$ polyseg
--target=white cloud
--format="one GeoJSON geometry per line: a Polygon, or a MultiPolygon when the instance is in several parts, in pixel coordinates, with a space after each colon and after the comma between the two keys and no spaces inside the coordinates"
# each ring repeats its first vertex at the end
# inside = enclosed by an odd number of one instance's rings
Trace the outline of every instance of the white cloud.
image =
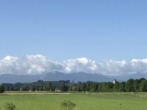
{"type": "Polygon", "coordinates": [[[0,61],[0,74],[8,73],[15,74],[41,74],[54,71],[58,70],[59,71],[63,70],[62,65],[61,63],[60,65],[60,63],[48,60],[45,56],[39,55],[27,55],[27,56],[20,58],[9,56],[6,57],[0,61]]]}
{"type": "Polygon", "coordinates": [[[19,57],[6,56],[4,59],[0,60],[0,74],[8,74],[6,73],[13,74],[43,74],[45,73],[57,71],[67,73],[77,72],[81,72],[92,73],[92,74],[96,73],[96,74],[100,73],[106,75],[113,75],[126,74],[130,74],[139,72],[142,73],[146,73],[147,71],[147,59],[131,59],[133,60],[126,62],[128,61],[122,60],[123,61],[108,60],[101,63],[96,63],[95,61],[82,57],[84,58],[70,59],[62,62],[58,62],[52,61],[48,59],[44,56],[40,55],[26,55],[25,57],[17,58],[19,57]]]}
{"type": "Polygon", "coordinates": [[[66,72],[83,72],[90,73],[94,73],[98,71],[97,68],[97,63],[96,65],[95,61],[87,60],[89,59],[82,57],[84,58],[71,59],[63,62],[62,64],[64,65],[65,71],[66,72]]]}

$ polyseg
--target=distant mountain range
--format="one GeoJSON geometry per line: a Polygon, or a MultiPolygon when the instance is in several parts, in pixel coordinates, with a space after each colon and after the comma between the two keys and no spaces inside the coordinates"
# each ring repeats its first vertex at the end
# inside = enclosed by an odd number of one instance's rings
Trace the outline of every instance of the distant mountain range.
{"type": "Polygon", "coordinates": [[[38,80],[51,81],[68,80],[76,82],[80,81],[84,82],[82,81],[88,81],[105,82],[110,82],[108,81],[112,82],[115,79],[119,81],[126,81],[131,78],[136,79],[143,78],[141,77],[146,78],[147,78],[147,75],[145,74],[138,73],[130,75],[126,75],[110,76],[106,76],[99,74],[91,74],[80,72],[76,73],[64,74],[66,73],[56,72],[53,72],[49,73],[41,75],[23,75],[7,74],[1,74],[0,77],[0,83],[13,83],[20,82],[24,83],[25,82],[36,82],[38,80]]]}

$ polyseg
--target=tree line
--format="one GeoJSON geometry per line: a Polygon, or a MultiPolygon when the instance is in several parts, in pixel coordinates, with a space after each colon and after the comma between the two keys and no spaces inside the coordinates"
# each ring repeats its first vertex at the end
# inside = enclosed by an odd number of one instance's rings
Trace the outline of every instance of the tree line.
{"type": "Polygon", "coordinates": [[[99,92],[146,92],[147,90],[147,80],[145,78],[141,78],[139,79],[129,79],[128,81],[124,82],[119,82],[115,80],[115,82],[86,82],[86,83],[84,82],[78,85],[77,85],[70,87],[70,90],[73,91],[84,91],[99,92]]]}
{"type": "Polygon", "coordinates": [[[18,83],[12,84],[4,83],[2,84],[4,88],[5,91],[39,91],[64,91],[62,92],[71,91],[76,91],[80,92],[84,91],[95,92],[146,92],[147,90],[147,80],[145,78],[141,78],[139,79],[130,79],[125,82],[119,82],[116,80],[113,82],[95,82],[91,81],[83,82],[79,82],[73,83],[75,82],[70,82],[69,80],[53,81],[44,81],[40,80],[36,82],[30,83],[18,83]]]}

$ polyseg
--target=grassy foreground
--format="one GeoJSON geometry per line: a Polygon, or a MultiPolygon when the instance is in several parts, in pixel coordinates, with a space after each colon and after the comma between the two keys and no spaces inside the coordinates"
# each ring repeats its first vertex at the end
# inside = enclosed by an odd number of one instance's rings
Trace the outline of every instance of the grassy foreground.
{"type": "Polygon", "coordinates": [[[4,106],[5,102],[13,102],[16,106],[16,110],[60,110],[60,106],[61,102],[65,100],[69,100],[76,104],[76,110],[147,110],[147,93],[80,93],[62,94],[57,94],[39,93],[3,93],[5,94],[0,94],[0,110],[4,110],[4,106]]]}

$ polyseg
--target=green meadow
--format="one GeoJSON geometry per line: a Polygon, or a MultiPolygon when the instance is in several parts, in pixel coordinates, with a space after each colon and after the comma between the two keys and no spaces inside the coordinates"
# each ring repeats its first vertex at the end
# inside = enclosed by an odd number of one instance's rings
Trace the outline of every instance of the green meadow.
{"type": "Polygon", "coordinates": [[[5,102],[11,102],[15,104],[16,106],[16,110],[60,110],[61,108],[61,102],[63,102],[65,100],[69,100],[76,104],[76,106],[75,110],[147,110],[147,93],[69,93],[65,94],[47,93],[40,93],[34,92],[30,93],[24,92],[20,93],[18,92],[16,93],[6,92],[2,94],[0,94],[0,110],[4,110],[4,106],[5,102]]]}

